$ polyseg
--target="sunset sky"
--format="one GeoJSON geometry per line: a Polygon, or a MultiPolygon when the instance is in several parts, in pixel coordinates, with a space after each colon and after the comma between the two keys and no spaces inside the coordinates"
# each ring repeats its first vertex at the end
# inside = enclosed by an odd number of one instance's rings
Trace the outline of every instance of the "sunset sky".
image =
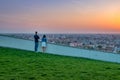
{"type": "Polygon", "coordinates": [[[32,32],[37,31],[40,33],[120,33],[120,0],[0,0],[0,33],[11,33],[18,32],[29,33],[27,32],[34,33],[32,32]]]}

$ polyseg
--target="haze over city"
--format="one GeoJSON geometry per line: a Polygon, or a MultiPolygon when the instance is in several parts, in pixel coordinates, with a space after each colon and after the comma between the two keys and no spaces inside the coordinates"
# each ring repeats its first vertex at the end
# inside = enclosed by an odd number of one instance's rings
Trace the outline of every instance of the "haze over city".
{"type": "Polygon", "coordinates": [[[0,0],[0,33],[5,33],[24,32],[28,32],[30,33],[36,31],[43,33],[119,33],[120,31],[120,0],[0,0]]]}

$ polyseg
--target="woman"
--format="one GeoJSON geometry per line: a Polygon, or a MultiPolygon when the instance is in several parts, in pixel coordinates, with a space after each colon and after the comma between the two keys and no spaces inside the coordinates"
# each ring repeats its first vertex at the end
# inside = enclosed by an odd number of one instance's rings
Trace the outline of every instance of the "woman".
{"type": "Polygon", "coordinates": [[[46,50],[47,44],[47,40],[46,35],[43,35],[42,40],[40,41],[42,41],[41,45],[42,47],[42,51],[45,52],[46,50]]]}

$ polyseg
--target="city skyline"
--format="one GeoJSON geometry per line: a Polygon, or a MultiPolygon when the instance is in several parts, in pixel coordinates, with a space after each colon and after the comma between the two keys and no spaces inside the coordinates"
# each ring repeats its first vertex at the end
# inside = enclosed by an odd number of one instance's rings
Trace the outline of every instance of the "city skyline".
{"type": "Polygon", "coordinates": [[[32,32],[37,31],[43,33],[43,32],[48,33],[120,33],[120,0],[77,0],[0,0],[0,33],[9,32],[32,32]]]}

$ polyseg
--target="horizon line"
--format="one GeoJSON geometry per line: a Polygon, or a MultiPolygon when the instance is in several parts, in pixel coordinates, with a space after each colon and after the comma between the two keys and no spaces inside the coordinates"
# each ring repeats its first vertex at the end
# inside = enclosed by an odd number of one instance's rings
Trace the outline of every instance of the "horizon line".
{"type": "MultiPolygon", "coordinates": [[[[57,33],[59,32],[41,32],[37,31],[39,35],[40,34],[120,34],[120,32],[79,32],[81,33],[75,32],[77,33],[73,32],[66,32],[68,33],[63,32],[59,33],[61,32],[57,33]]],[[[0,32],[0,34],[32,34],[36,31],[32,32],[0,32]]]]}

